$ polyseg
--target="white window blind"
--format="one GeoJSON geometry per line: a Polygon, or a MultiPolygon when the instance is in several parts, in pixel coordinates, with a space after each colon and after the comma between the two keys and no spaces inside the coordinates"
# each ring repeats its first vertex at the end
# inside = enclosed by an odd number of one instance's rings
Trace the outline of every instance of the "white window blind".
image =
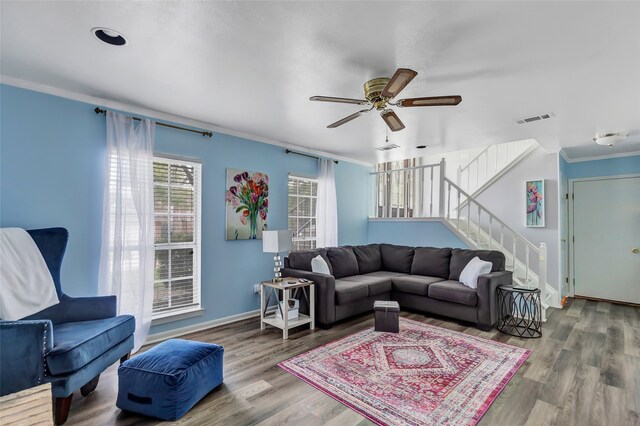
{"type": "Polygon", "coordinates": [[[154,200],[155,222],[155,270],[153,312],[155,318],[165,317],[201,308],[200,250],[201,244],[201,164],[195,162],[159,157],[154,157],[154,200]]]}
{"type": "Polygon", "coordinates": [[[317,180],[293,175],[289,175],[288,186],[288,220],[289,228],[293,233],[293,250],[312,249],[316,247],[316,213],[317,191],[317,180]]]}

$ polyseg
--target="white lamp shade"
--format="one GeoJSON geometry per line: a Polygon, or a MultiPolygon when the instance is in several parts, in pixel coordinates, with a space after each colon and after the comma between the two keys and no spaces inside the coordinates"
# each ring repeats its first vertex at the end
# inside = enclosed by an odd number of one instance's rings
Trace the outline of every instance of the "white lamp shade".
{"type": "Polygon", "coordinates": [[[292,250],[292,232],[289,230],[265,230],[262,234],[263,248],[263,252],[268,253],[278,253],[292,250]]]}

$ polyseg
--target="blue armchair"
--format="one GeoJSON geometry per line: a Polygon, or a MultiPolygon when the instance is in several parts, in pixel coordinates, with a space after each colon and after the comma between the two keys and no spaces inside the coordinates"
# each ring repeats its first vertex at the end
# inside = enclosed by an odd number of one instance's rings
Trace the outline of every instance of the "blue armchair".
{"type": "Polygon", "coordinates": [[[116,296],[71,298],[62,292],[60,280],[60,270],[68,239],[68,231],[62,227],[28,231],[41,252],[54,281],[60,303],[18,321],[0,321],[0,395],[5,395],[44,383],[51,382],[54,401],[54,422],[59,425],[66,422],[74,391],[80,389],[82,395],[86,396],[96,388],[101,373],[118,360],[122,362],[128,358],[134,345],[135,319],[129,315],[116,316],[116,296]]]}

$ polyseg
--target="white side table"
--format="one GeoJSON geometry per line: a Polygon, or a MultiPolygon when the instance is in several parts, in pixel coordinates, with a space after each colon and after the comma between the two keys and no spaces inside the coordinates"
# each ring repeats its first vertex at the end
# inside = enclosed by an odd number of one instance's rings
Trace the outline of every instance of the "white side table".
{"type": "Polygon", "coordinates": [[[310,330],[315,330],[315,301],[314,282],[310,281],[302,282],[297,278],[292,278],[283,278],[281,282],[264,281],[260,283],[261,293],[261,329],[264,330],[267,324],[279,328],[283,330],[283,339],[288,339],[288,331],[293,328],[306,324],[310,324],[310,330]],[[277,303],[276,309],[280,309],[280,301],[287,308],[288,302],[294,294],[300,292],[303,294],[309,306],[309,315],[299,314],[298,318],[292,319],[288,318],[288,309],[284,309],[282,313],[282,318],[277,318],[275,310],[272,314],[267,314],[267,308],[272,296],[274,296],[277,303]],[[283,296],[281,301],[278,295],[279,291],[282,291],[283,296]],[[307,288],[310,293],[307,295],[307,288]]]}

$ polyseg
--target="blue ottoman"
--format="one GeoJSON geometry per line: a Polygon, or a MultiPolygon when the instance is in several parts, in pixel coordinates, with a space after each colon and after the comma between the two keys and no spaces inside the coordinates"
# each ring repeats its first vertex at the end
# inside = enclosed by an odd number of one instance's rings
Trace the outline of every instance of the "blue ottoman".
{"type": "Polygon", "coordinates": [[[118,368],[119,388],[116,406],[121,409],[165,420],[176,420],[180,418],[204,396],[223,382],[223,347],[218,345],[179,339],[172,339],[159,344],[148,351],[125,362],[118,368]]]}

